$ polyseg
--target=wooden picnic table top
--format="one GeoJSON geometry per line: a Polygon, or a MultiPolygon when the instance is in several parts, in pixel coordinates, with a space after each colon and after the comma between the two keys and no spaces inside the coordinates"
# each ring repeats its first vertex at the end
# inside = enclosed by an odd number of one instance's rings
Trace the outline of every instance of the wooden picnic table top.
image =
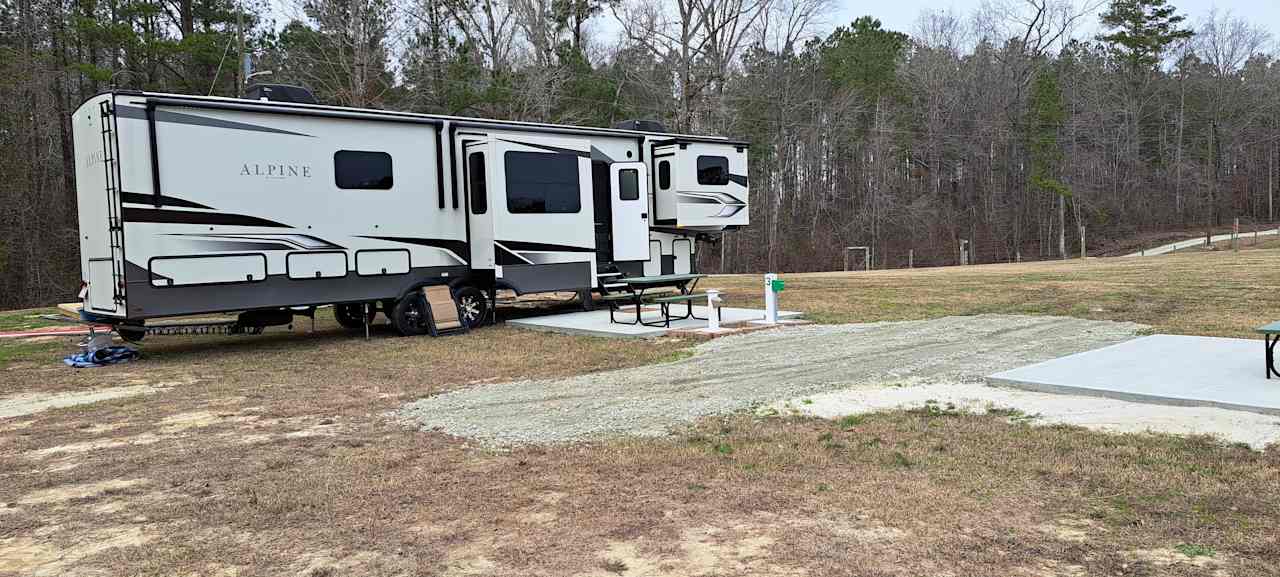
{"type": "Polygon", "coordinates": [[[1280,334],[1280,321],[1276,321],[1257,328],[1255,331],[1256,332],[1264,334],[1280,334]]]}
{"type": "Polygon", "coordinates": [[[664,285],[676,285],[685,283],[689,281],[706,277],[708,275],[702,274],[674,274],[670,275],[666,275],[642,277],[625,277],[617,281],[631,285],[657,286],[664,285]]]}

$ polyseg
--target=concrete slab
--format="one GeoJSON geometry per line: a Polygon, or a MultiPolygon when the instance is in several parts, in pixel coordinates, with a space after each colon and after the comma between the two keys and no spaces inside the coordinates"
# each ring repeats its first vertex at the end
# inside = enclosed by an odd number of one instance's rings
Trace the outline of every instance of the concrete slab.
{"type": "Polygon", "coordinates": [[[1265,379],[1263,340],[1255,340],[1171,335],[1154,335],[995,374],[987,378],[992,383],[1041,392],[1109,397],[1124,400],[1185,406],[1206,406],[1249,411],[1280,416],[1280,379],[1265,379]]]}
{"type": "MultiPolygon", "coordinates": [[[[664,336],[671,330],[694,330],[706,327],[707,321],[692,319],[672,321],[671,328],[611,323],[608,308],[597,310],[555,314],[508,320],[507,324],[516,327],[570,334],[622,338],[654,338],[664,336]]],[[[722,325],[731,325],[763,319],[763,310],[724,307],[722,311],[722,325]]],[[[660,320],[660,309],[656,306],[642,307],[642,318],[646,321],[660,320]]],[[[800,317],[803,313],[791,311],[779,311],[779,319],[792,319],[800,317]]],[[[706,307],[694,306],[694,315],[707,317],[706,307]]],[[[614,315],[621,320],[627,318],[627,312],[619,311],[614,315]]],[[[682,312],[683,306],[673,306],[676,313],[682,312]]]]}

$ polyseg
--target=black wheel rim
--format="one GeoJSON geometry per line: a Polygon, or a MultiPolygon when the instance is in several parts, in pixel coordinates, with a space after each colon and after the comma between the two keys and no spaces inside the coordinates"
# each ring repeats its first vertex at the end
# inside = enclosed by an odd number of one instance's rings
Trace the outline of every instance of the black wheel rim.
{"type": "Polygon", "coordinates": [[[408,325],[420,329],[426,326],[426,315],[424,314],[425,302],[423,298],[417,297],[410,302],[404,313],[404,319],[408,325]]]}

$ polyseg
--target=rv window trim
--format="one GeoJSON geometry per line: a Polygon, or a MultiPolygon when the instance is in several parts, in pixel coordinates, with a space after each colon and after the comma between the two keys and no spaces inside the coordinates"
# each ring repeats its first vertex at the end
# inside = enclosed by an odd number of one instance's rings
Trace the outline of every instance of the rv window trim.
{"type": "Polygon", "coordinates": [[[659,189],[664,190],[669,190],[671,186],[671,165],[670,160],[663,160],[659,161],[658,170],[658,179],[659,189]]]}
{"type": "Polygon", "coordinates": [[[488,213],[487,190],[487,163],[484,150],[468,151],[464,164],[464,174],[471,207],[472,214],[480,215],[488,213]],[[478,168],[472,166],[472,159],[478,156],[481,164],[478,168]],[[478,183],[473,177],[478,172],[480,176],[478,183]]]}
{"type": "Polygon", "coordinates": [[[582,184],[579,169],[578,156],[572,154],[536,152],[516,150],[509,150],[503,153],[503,168],[506,181],[506,187],[507,210],[509,214],[518,215],[559,214],[577,214],[582,212],[582,184]],[[574,210],[560,210],[552,211],[546,210],[545,201],[543,210],[515,210],[512,206],[512,199],[511,172],[508,168],[512,154],[527,155],[535,155],[553,157],[567,157],[573,159],[574,171],[572,172],[576,186],[575,205],[574,210]]]}
{"type": "Polygon", "coordinates": [[[621,169],[619,172],[619,200],[626,201],[640,200],[640,190],[639,169],[630,168],[628,169],[621,169]],[[632,194],[628,195],[624,179],[630,174],[633,183],[632,190],[632,194]]]}
{"type": "Polygon", "coordinates": [[[729,160],[726,156],[718,155],[699,155],[696,160],[695,171],[698,184],[706,186],[727,186],[732,180],[730,176],[729,160]],[[722,179],[714,181],[704,181],[702,164],[705,159],[723,163],[724,170],[722,179]]]}
{"type": "Polygon", "coordinates": [[[337,188],[345,190],[390,190],[394,188],[395,181],[394,174],[394,161],[392,155],[386,152],[382,151],[354,150],[344,149],[335,152],[333,156],[334,168],[334,181],[337,188]],[[388,172],[387,177],[389,180],[384,187],[381,183],[373,186],[343,186],[340,174],[339,155],[348,154],[373,155],[386,157],[388,172]]]}

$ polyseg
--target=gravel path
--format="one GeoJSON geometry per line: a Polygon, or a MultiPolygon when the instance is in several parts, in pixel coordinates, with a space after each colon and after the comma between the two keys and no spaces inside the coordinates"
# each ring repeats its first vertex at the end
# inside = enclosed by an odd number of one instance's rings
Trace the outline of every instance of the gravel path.
{"type": "MultiPolygon", "coordinates": [[[[511,382],[482,386],[422,399],[403,407],[398,415],[423,428],[471,438],[493,445],[556,442],[617,435],[662,435],[670,428],[703,416],[731,412],[766,403],[854,385],[912,382],[979,383],[988,374],[1127,340],[1145,327],[1136,324],[1054,317],[985,315],[920,321],[843,325],[806,325],[726,337],[698,345],[695,356],[677,362],[584,375],[567,379],[511,382]]],[[[619,342],[619,346],[645,346],[641,343],[619,342]]]]}

